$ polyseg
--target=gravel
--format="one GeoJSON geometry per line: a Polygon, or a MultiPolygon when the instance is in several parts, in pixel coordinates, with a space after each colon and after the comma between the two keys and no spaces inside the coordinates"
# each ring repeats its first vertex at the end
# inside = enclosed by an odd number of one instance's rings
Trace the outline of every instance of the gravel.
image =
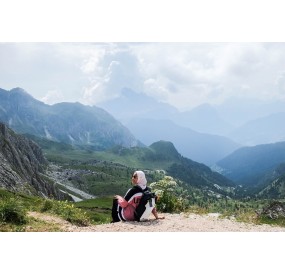
{"type": "Polygon", "coordinates": [[[261,225],[239,222],[233,219],[220,218],[218,213],[214,213],[206,215],[188,214],[183,213],[179,214],[164,214],[165,219],[156,220],[152,218],[144,222],[121,222],[83,227],[79,227],[71,224],[68,222],[56,217],[40,213],[30,212],[30,216],[53,223],[59,224],[64,232],[284,232],[285,228],[283,227],[273,226],[265,224],[261,225]]]}

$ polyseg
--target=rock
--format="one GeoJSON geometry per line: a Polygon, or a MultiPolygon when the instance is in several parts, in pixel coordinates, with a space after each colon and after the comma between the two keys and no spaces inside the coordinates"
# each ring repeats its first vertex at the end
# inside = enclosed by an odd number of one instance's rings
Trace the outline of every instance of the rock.
{"type": "Polygon", "coordinates": [[[267,207],[263,208],[262,211],[261,211],[256,214],[261,215],[268,217],[272,219],[276,219],[280,217],[285,217],[285,203],[279,202],[280,201],[276,201],[272,203],[267,207]]]}
{"type": "Polygon", "coordinates": [[[44,176],[45,171],[48,163],[44,156],[40,147],[34,142],[25,137],[17,134],[10,129],[4,124],[0,122],[0,179],[1,177],[0,187],[15,192],[22,192],[27,194],[59,199],[69,199],[69,197],[58,189],[53,182],[48,181],[44,176]]]}

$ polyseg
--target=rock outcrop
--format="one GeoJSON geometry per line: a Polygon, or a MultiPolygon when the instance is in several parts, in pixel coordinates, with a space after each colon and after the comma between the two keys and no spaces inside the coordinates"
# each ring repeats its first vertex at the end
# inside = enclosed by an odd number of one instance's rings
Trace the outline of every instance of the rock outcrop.
{"type": "Polygon", "coordinates": [[[265,207],[260,211],[256,214],[263,216],[265,216],[272,219],[285,218],[285,204],[284,202],[274,201],[269,206],[265,207]]]}
{"type": "Polygon", "coordinates": [[[19,192],[57,199],[67,199],[67,195],[63,193],[56,187],[54,183],[44,176],[45,168],[47,164],[47,160],[45,159],[41,149],[36,143],[23,136],[17,134],[10,129],[4,124],[0,122],[0,187],[15,192],[19,192]]]}

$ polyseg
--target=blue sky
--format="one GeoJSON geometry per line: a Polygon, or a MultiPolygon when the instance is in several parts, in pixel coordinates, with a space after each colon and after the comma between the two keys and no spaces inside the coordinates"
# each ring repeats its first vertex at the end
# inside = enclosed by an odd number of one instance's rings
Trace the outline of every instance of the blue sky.
{"type": "Polygon", "coordinates": [[[137,43],[82,43],[78,42],[72,43],[9,43],[1,42],[0,47],[0,87],[9,90],[15,87],[20,87],[24,89],[36,98],[49,104],[65,101],[72,102],[78,101],[84,104],[95,105],[100,102],[119,96],[121,89],[126,87],[153,97],[160,101],[169,103],[182,110],[187,110],[204,103],[219,104],[233,96],[243,98],[255,98],[267,101],[285,101],[285,43],[212,43],[198,43],[194,42],[184,43],[173,42],[137,43]]]}

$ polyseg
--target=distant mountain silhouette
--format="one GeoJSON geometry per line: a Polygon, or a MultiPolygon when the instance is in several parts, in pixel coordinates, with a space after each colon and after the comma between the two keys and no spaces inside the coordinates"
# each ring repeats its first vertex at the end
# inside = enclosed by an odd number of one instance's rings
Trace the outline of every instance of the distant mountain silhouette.
{"type": "Polygon", "coordinates": [[[127,126],[144,144],[149,145],[158,140],[167,140],[172,142],[181,154],[195,161],[203,163],[207,165],[211,165],[231,153],[235,150],[240,147],[238,144],[225,137],[199,133],[188,128],[179,126],[169,120],[141,119],[134,119],[128,123],[127,126]]]}
{"type": "Polygon", "coordinates": [[[250,146],[260,144],[272,143],[285,140],[285,112],[281,112],[273,114],[268,116],[247,122],[247,123],[231,132],[228,136],[232,139],[239,143],[250,146]]]}
{"type": "Polygon", "coordinates": [[[125,124],[129,123],[131,119],[137,118],[142,119],[170,119],[178,125],[189,128],[195,131],[212,134],[221,135],[228,133],[233,127],[228,123],[227,123],[220,117],[215,108],[208,104],[204,104],[197,107],[190,111],[181,112],[174,107],[166,103],[160,102],[145,94],[136,92],[130,89],[122,89],[120,97],[101,103],[98,105],[105,109],[125,124]]]}
{"type": "Polygon", "coordinates": [[[189,111],[185,112],[181,112],[177,114],[173,117],[173,121],[177,124],[182,126],[187,127],[198,132],[216,135],[225,135],[229,133],[233,128],[231,124],[222,119],[218,112],[214,107],[209,104],[203,104],[189,111]]]}
{"type": "Polygon", "coordinates": [[[99,104],[105,109],[126,125],[132,124],[131,120],[138,119],[170,120],[177,125],[188,128],[194,131],[202,133],[223,136],[234,141],[239,144],[246,145],[254,145],[277,142],[285,140],[284,130],[285,126],[284,119],[285,102],[279,101],[266,102],[261,100],[251,99],[247,98],[231,97],[221,104],[217,105],[203,104],[196,107],[188,111],[181,111],[170,105],[159,101],[143,93],[139,93],[127,88],[121,91],[121,96],[109,101],[99,104]]]}
{"type": "Polygon", "coordinates": [[[100,106],[104,108],[124,123],[139,140],[148,145],[158,140],[168,140],[174,143],[174,144],[182,154],[196,161],[210,165],[229,154],[240,146],[228,138],[216,135],[218,133],[224,133],[231,129],[230,125],[220,118],[214,108],[209,105],[205,105],[198,107],[191,111],[186,112],[182,112],[170,105],[165,103],[159,102],[153,98],[142,93],[138,93],[129,89],[123,89],[120,97],[100,104],[100,106]],[[206,133],[215,133],[210,135],[206,133]]]}
{"type": "Polygon", "coordinates": [[[8,125],[17,132],[22,133],[26,133],[56,141],[62,142],[74,145],[87,145],[96,149],[104,149],[109,148],[115,145],[120,145],[128,147],[138,145],[139,143],[129,130],[103,109],[93,106],[86,106],[79,103],[61,103],[53,105],[48,105],[35,99],[21,88],[15,88],[10,91],[0,90],[0,120],[8,125]]]}
{"type": "Polygon", "coordinates": [[[221,118],[232,125],[236,128],[238,128],[242,126],[248,122],[251,121],[268,116],[275,113],[282,112],[285,110],[285,101],[274,101],[270,102],[261,100],[246,98],[235,97],[231,97],[219,105],[215,105],[215,109],[218,113],[220,118],[221,118]]]}
{"type": "Polygon", "coordinates": [[[121,95],[114,99],[104,102],[97,104],[106,110],[115,117],[124,123],[127,123],[131,119],[135,117],[144,118],[153,118],[164,119],[173,117],[178,111],[175,107],[165,103],[159,102],[153,98],[142,93],[138,93],[130,89],[125,88],[121,91],[121,95]]]}

